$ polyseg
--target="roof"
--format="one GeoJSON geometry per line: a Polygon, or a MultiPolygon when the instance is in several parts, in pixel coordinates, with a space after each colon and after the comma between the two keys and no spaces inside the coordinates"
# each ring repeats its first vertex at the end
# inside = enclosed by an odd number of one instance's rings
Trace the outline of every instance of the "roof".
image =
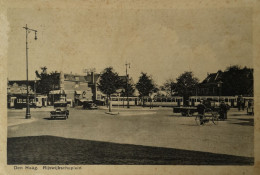
{"type": "MultiPolygon", "coordinates": [[[[27,80],[8,80],[8,84],[11,85],[16,84],[20,86],[22,85],[26,85],[27,84],[27,80]]],[[[30,86],[35,84],[35,81],[38,81],[36,80],[28,80],[28,82],[30,86]]]]}
{"type": "MultiPolygon", "coordinates": [[[[92,83],[92,75],[90,74],[86,75],[88,76],[84,76],[85,80],[86,81],[90,83],[92,83]]],[[[94,83],[96,83],[101,74],[94,74],[94,83]]]]}
{"type": "Polygon", "coordinates": [[[221,71],[216,72],[218,73],[214,73],[208,74],[208,75],[202,82],[202,84],[205,84],[208,83],[206,84],[211,83],[218,83],[221,79],[223,72],[221,71]]]}
{"type": "Polygon", "coordinates": [[[67,81],[73,81],[86,82],[85,76],[81,75],[66,74],[64,74],[64,80],[67,81]]]}

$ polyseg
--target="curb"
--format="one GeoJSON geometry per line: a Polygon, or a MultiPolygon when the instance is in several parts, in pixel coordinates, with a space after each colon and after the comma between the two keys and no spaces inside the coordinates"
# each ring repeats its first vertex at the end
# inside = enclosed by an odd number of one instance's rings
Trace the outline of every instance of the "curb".
{"type": "Polygon", "coordinates": [[[114,115],[118,115],[120,113],[118,112],[105,112],[105,114],[114,115]]]}

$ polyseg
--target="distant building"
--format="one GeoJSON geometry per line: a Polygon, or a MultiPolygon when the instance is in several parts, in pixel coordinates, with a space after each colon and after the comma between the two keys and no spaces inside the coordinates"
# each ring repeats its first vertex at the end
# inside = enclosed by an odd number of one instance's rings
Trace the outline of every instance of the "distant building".
{"type": "MultiPolygon", "coordinates": [[[[93,95],[93,101],[96,103],[104,104],[106,98],[106,94],[103,94],[98,87],[98,84],[100,80],[101,74],[97,74],[93,72],[89,72],[85,77],[86,81],[88,82],[88,86],[91,88],[93,95]]],[[[123,84],[123,86],[119,88],[115,94],[112,94],[112,96],[117,96],[121,94],[124,89],[125,89],[124,84],[126,84],[126,76],[119,76],[119,77],[123,84]]]]}
{"type": "Polygon", "coordinates": [[[193,93],[194,95],[203,96],[217,96],[221,95],[222,81],[223,72],[221,71],[216,72],[218,73],[212,73],[207,75],[207,76],[197,87],[194,91],[193,93]]]}
{"type": "Polygon", "coordinates": [[[62,73],[58,73],[60,78],[59,77],[60,81],[59,89],[54,90],[50,92],[50,96],[53,96],[54,101],[56,100],[55,95],[61,97],[66,96],[67,101],[69,102],[71,106],[78,105],[82,105],[80,104],[84,101],[92,101],[93,95],[91,88],[91,87],[88,86],[88,81],[87,81],[85,76],[81,75],[71,74],[64,74],[61,72],[62,73]]]}
{"type": "Polygon", "coordinates": [[[87,81],[90,88],[91,88],[93,95],[93,96],[92,100],[96,103],[104,103],[106,95],[102,93],[98,87],[98,82],[99,84],[101,74],[97,74],[93,72],[89,72],[91,73],[87,73],[87,75],[85,77],[86,81],[87,81]]]}

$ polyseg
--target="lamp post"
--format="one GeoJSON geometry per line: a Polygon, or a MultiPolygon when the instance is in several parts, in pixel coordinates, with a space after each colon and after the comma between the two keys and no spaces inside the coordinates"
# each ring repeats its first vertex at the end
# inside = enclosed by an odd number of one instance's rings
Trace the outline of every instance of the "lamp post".
{"type": "Polygon", "coordinates": [[[221,90],[222,92],[222,86],[223,82],[221,81],[220,80],[217,84],[219,89],[219,104],[220,102],[220,97],[222,94],[221,90]]]}
{"type": "Polygon", "coordinates": [[[130,63],[127,63],[125,64],[126,68],[126,85],[127,99],[127,108],[129,108],[129,98],[128,85],[128,78],[127,67],[131,68],[130,67],[130,63]]]}
{"type": "Polygon", "coordinates": [[[27,27],[27,25],[26,23],[26,27],[22,27],[26,30],[26,69],[27,85],[27,91],[26,106],[26,114],[25,118],[28,119],[32,118],[31,117],[30,111],[29,96],[29,92],[28,85],[29,87],[28,74],[28,35],[30,31],[35,32],[35,38],[33,39],[37,40],[37,30],[31,29],[27,27]]]}

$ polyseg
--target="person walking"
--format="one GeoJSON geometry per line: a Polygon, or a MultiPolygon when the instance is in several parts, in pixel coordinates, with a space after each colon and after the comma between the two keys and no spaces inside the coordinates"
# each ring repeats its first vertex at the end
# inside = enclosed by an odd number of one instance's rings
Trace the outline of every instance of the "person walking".
{"type": "Polygon", "coordinates": [[[204,117],[205,113],[206,107],[203,100],[201,100],[199,105],[197,107],[198,114],[200,117],[200,125],[203,125],[205,121],[204,122],[205,116],[204,117]]]}
{"type": "Polygon", "coordinates": [[[224,102],[224,100],[222,100],[219,107],[220,109],[219,113],[220,117],[220,119],[224,120],[227,119],[227,115],[228,107],[224,102]]]}

